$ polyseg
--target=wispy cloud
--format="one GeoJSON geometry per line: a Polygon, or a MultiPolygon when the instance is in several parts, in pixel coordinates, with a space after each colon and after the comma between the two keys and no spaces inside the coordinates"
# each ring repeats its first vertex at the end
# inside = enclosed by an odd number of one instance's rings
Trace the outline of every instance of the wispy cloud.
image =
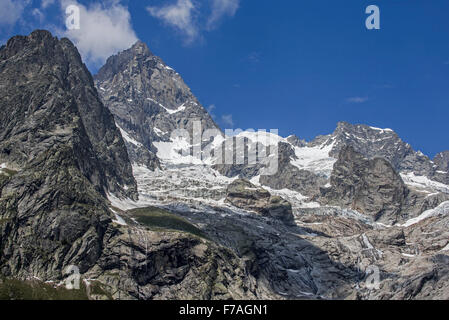
{"type": "Polygon", "coordinates": [[[252,63],[256,63],[260,62],[261,56],[260,52],[251,52],[248,56],[249,63],[250,62],[252,63]]]}
{"type": "Polygon", "coordinates": [[[227,16],[232,17],[234,16],[239,7],[239,0],[212,0],[211,13],[207,21],[207,25],[206,26],[209,31],[217,27],[223,17],[227,16]]]}
{"type": "Polygon", "coordinates": [[[207,111],[214,120],[216,117],[215,113],[214,115],[214,111],[216,108],[217,107],[213,104],[211,104],[211,106],[210,104],[208,108],[207,106],[207,111]]]}
{"type": "Polygon", "coordinates": [[[42,8],[45,9],[51,5],[53,5],[55,2],[55,0],[42,0],[41,5],[42,8]]]}
{"type": "Polygon", "coordinates": [[[222,115],[221,118],[221,122],[225,125],[231,127],[229,128],[233,128],[234,124],[233,118],[232,114],[228,114],[226,115],[222,115]]]}
{"type": "Polygon", "coordinates": [[[177,0],[169,4],[158,6],[148,6],[146,9],[151,16],[160,20],[166,25],[172,28],[182,35],[186,44],[190,44],[201,37],[202,31],[210,31],[216,29],[224,17],[233,17],[238,9],[240,0],[210,0],[210,12],[206,15],[204,10],[200,10],[200,6],[196,0],[177,0]]]}
{"type": "Polygon", "coordinates": [[[32,11],[32,15],[42,23],[44,21],[45,17],[44,13],[38,8],[34,8],[32,11]]]}
{"type": "Polygon", "coordinates": [[[444,62],[445,65],[449,65],[449,60],[448,60],[444,62]]]}
{"type": "Polygon", "coordinates": [[[177,0],[176,3],[160,7],[154,7],[150,6],[146,8],[150,15],[163,21],[168,26],[172,27],[186,36],[185,41],[188,43],[192,42],[198,35],[199,33],[198,27],[195,21],[194,16],[196,9],[194,3],[190,0],[177,0]]]}
{"type": "Polygon", "coordinates": [[[0,0],[0,25],[12,25],[16,24],[21,17],[23,13],[25,7],[29,5],[31,1],[30,0],[20,1],[4,0],[0,0]]]}
{"type": "Polygon", "coordinates": [[[363,103],[368,101],[369,99],[366,97],[360,97],[356,96],[358,97],[351,97],[346,99],[346,102],[351,103],[363,103]]]}
{"type": "Polygon", "coordinates": [[[93,3],[88,6],[81,5],[77,1],[65,0],[61,0],[61,8],[65,13],[65,8],[71,4],[76,4],[80,9],[80,13],[81,21],[79,30],[67,30],[61,31],[61,35],[69,38],[75,43],[83,58],[88,65],[96,67],[104,63],[108,57],[120,51],[128,48],[138,40],[131,24],[131,17],[127,7],[123,6],[118,0],[106,0],[99,3],[93,3]]]}

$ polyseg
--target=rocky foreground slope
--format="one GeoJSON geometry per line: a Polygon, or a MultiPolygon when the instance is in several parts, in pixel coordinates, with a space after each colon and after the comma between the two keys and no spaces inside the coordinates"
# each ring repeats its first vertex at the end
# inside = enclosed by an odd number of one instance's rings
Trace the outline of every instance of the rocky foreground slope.
{"type": "Polygon", "coordinates": [[[449,299],[448,263],[449,241],[448,227],[449,197],[447,152],[440,153],[433,161],[401,140],[392,130],[340,122],[334,133],[307,142],[294,136],[283,138],[274,133],[243,132],[233,137],[226,137],[175,71],[166,65],[141,42],[109,59],[93,81],[74,46],[66,39],[58,40],[46,31],[37,31],[26,37],[13,37],[0,51],[0,298],[3,278],[34,282],[56,286],[65,284],[67,267],[76,266],[81,273],[83,296],[96,299],[449,299]],[[230,163],[219,162],[220,150],[225,154],[239,150],[235,143],[243,140],[243,163],[235,156],[230,163]],[[199,122],[204,139],[198,141],[190,137],[172,136],[173,131],[184,129],[191,134],[199,122]],[[197,146],[207,147],[212,140],[209,152],[194,153],[197,146]],[[276,159],[277,170],[268,174],[265,169],[276,159]],[[247,160],[253,152],[257,159],[266,157],[255,164],[247,160]]]}

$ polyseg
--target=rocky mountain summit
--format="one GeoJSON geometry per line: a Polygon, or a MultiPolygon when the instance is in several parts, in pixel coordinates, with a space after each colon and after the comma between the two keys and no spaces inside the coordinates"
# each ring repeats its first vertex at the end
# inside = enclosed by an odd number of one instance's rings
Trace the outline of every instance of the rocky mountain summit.
{"type": "Polygon", "coordinates": [[[169,67],[142,42],[110,58],[93,79],[82,62],[77,50],[67,38],[59,40],[46,31],[35,31],[31,35],[14,37],[0,51],[0,290],[4,279],[18,281],[32,281],[57,288],[67,280],[67,268],[75,266],[80,272],[83,295],[91,299],[449,299],[448,259],[449,245],[448,223],[449,211],[448,152],[441,152],[433,161],[401,140],[393,130],[340,122],[333,133],[307,141],[295,136],[282,137],[272,132],[242,132],[230,137],[224,135],[176,71],[169,67]],[[221,150],[234,156],[226,163],[216,162],[221,150]],[[192,134],[199,130],[202,135],[199,139],[192,134]],[[243,140],[243,148],[235,146],[243,140]]]}
{"type": "Polygon", "coordinates": [[[391,129],[383,129],[372,127],[365,125],[353,125],[346,122],[339,122],[336,129],[331,135],[318,137],[309,144],[312,146],[325,144],[333,146],[328,154],[336,159],[341,149],[348,145],[352,146],[354,150],[369,158],[383,158],[392,164],[394,169],[399,172],[409,173],[413,173],[418,176],[425,176],[438,182],[449,184],[449,173],[445,171],[438,171],[437,165],[421,152],[414,150],[411,145],[401,140],[397,134],[391,129]]]}
{"type": "Polygon", "coordinates": [[[152,54],[147,45],[139,41],[129,49],[109,58],[106,63],[99,71],[95,78],[96,85],[99,93],[104,103],[114,115],[117,125],[120,129],[127,145],[131,161],[148,167],[153,170],[160,165],[159,159],[156,155],[157,150],[155,142],[168,142],[173,132],[178,129],[186,129],[192,140],[194,123],[198,121],[201,135],[206,129],[216,129],[219,135],[221,132],[210,116],[185,84],[179,74],[169,67],[158,57],[152,54]]]}

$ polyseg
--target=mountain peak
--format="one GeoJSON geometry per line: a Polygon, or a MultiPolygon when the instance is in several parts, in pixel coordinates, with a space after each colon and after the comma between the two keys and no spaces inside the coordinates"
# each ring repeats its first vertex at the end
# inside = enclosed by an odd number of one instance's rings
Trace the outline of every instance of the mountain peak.
{"type": "Polygon", "coordinates": [[[388,133],[392,134],[394,131],[388,128],[379,128],[363,124],[352,124],[348,122],[343,121],[339,121],[341,122],[338,122],[337,127],[335,131],[335,133],[351,131],[353,132],[362,131],[364,132],[369,131],[369,132],[388,133]]]}
{"type": "Polygon", "coordinates": [[[139,40],[129,49],[134,53],[148,56],[149,55],[153,55],[146,43],[145,43],[140,40],[139,40]]]}

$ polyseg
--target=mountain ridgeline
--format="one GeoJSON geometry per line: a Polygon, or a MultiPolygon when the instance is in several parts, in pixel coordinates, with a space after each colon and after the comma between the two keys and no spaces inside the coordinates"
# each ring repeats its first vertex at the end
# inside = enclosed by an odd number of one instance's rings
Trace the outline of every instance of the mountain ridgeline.
{"type": "Polygon", "coordinates": [[[12,37],[0,51],[0,295],[3,283],[34,281],[33,286],[61,286],[68,277],[67,268],[76,267],[83,282],[81,297],[92,299],[449,299],[449,151],[441,152],[432,160],[400,139],[393,130],[339,122],[334,132],[308,141],[292,136],[285,138],[269,133],[271,146],[258,133],[244,132],[227,138],[177,72],[168,66],[141,41],[108,59],[96,76],[91,76],[74,45],[67,39],[56,39],[48,31],[38,30],[29,35],[12,37]],[[191,133],[199,122],[203,133],[208,132],[217,147],[229,152],[226,139],[245,142],[243,153],[247,158],[252,143],[256,145],[257,157],[262,156],[261,145],[268,150],[266,157],[277,160],[277,171],[266,175],[266,162],[239,162],[235,156],[226,165],[206,156],[194,159],[185,150],[192,151],[198,141],[171,135],[175,130],[184,129],[191,133]],[[368,270],[379,270],[380,276],[374,290],[367,281],[368,270]]]}

